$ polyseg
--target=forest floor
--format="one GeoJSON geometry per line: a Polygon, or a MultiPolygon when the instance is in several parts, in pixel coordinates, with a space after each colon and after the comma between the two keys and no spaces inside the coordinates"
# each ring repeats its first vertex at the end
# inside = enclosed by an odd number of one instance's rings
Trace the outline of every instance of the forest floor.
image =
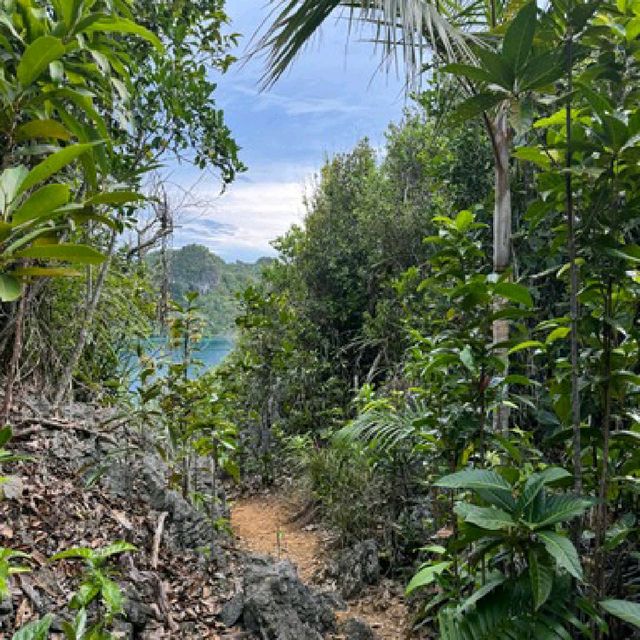
{"type": "MultiPolygon", "coordinates": [[[[281,493],[266,493],[238,499],[231,511],[231,525],[240,547],[251,552],[270,555],[276,558],[288,559],[295,565],[302,580],[312,586],[321,586],[323,581],[322,573],[328,558],[333,536],[315,524],[309,524],[306,518],[295,518],[301,511],[301,503],[296,497],[281,493]]],[[[369,588],[358,598],[348,601],[348,610],[337,613],[338,618],[357,617],[368,623],[380,640],[399,640],[411,637],[408,611],[402,599],[402,585],[383,578],[380,584],[369,588]]]]}

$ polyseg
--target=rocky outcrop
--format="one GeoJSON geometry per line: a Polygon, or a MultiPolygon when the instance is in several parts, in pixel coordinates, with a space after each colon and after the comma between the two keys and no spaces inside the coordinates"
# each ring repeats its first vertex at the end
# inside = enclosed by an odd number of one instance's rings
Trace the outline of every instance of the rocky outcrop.
{"type": "Polygon", "coordinates": [[[374,540],[366,540],[340,552],[329,564],[325,572],[325,577],[334,581],[340,594],[347,599],[360,595],[366,586],[376,584],[380,578],[380,568],[378,547],[374,540]]]}
{"type": "Polygon", "coordinates": [[[360,619],[355,617],[351,617],[346,619],[339,624],[338,633],[347,640],[375,640],[376,637],[369,625],[360,619]]]}
{"type": "Polygon", "coordinates": [[[229,626],[239,623],[248,631],[265,640],[321,640],[326,633],[335,631],[336,625],[334,614],[325,597],[317,597],[299,578],[294,566],[288,561],[275,562],[267,557],[254,556],[247,559],[244,569],[242,590],[223,607],[220,618],[229,626]]]}

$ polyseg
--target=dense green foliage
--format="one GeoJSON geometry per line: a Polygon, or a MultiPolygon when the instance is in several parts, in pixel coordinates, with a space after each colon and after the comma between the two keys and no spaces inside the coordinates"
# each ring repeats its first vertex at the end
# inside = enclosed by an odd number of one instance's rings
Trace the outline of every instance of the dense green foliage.
{"type": "MultiPolygon", "coordinates": [[[[351,6],[350,18],[378,22],[385,52],[402,47],[410,70],[422,71],[427,47],[435,90],[421,94],[400,124],[390,126],[381,156],[365,141],[326,162],[308,199],[306,219],[275,242],[279,258],[259,265],[227,264],[197,244],[136,260],[117,244],[120,232],[136,223],[144,177],[170,155],[218,170],[224,184],[243,168],[221,112],[214,108],[210,69],[227,70],[236,36],[221,34],[226,18],[220,2],[100,2],[19,0],[0,7],[0,142],[4,156],[0,185],[0,292],[5,322],[0,335],[6,375],[3,415],[9,420],[15,383],[23,366],[58,407],[71,386],[77,398],[110,394],[137,432],[136,445],[125,441],[122,454],[131,465],[149,449],[161,452],[168,465],[167,483],[204,511],[214,529],[226,514],[220,476],[257,475],[267,484],[293,472],[344,543],[377,537],[388,569],[405,576],[420,621],[445,640],[626,639],[638,636],[640,434],[638,340],[640,181],[640,1],[503,4],[498,2],[441,7],[412,0],[368,0],[359,6],[339,0],[287,0],[259,46],[270,48],[271,80],[279,77],[314,31],[340,6],[351,6]],[[138,385],[118,376],[121,350],[152,332],[163,277],[169,277],[168,340],[181,357],[160,363],[141,352],[138,385]],[[202,333],[225,331],[237,313],[238,345],[221,368],[194,377],[202,333]]],[[[107,558],[128,548],[115,546],[102,551],[72,549],[57,556],[84,558],[88,568],[71,606],[79,610],[73,626],[85,627],[82,611],[92,603],[103,609],[94,626],[99,638],[121,606],[120,595],[109,577],[107,558]]],[[[21,566],[21,552],[0,548],[0,592],[21,566]]],[[[45,637],[49,617],[34,626],[32,637],[45,637]]],[[[0,448],[12,432],[0,431],[0,448]]],[[[1,448],[0,463],[12,456],[1,448]]]]}
{"type": "MultiPolygon", "coordinates": [[[[390,563],[397,567],[420,557],[424,563],[408,589],[423,596],[422,617],[438,627],[441,638],[634,638],[638,567],[637,488],[640,475],[637,350],[638,173],[637,3],[618,2],[615,7],[553,5],[541,11],[534,3],[499,16],[504,25],[472,44],[465,60],[439,67],[438,78],[448,104],[427,93],[421,110],[390,131],[385,157],[380,164],[366,143],[326,163],[303,224],[279,240],[280,258],[246,294],[239,344],[225,368],[238,396],[237,419],[246,435],[246,472],[257,471],[272,482],[282,452],[295,462],[329,521],[341,531],[343,542],[374,535],[385,545],[390,563]],[[498,181],[512,173],[507,189],[514,222],[510,269],[490,261],[489,215],[492,159],[498,181]],[[491,143],[469,119],[483,114],[491,143]],[[509,172],[499,165],[503,149],[513,150],[509,172]],[[509,327],[496,333],[496,322],[509,327]]],[[[327,14],[311,16],[309,4],[287,6],[271,35],[275,78],[298,46],[337,3],[327,3],[327,14]]],[[[505,197],[504,186],[496,185],[496,197],[505,197]]]]}
{"type": "MultiPolygon", "coordinates": [[[[205,333],[211,336],[231,332],[235,327],[235,320],[239,311],[239,294],[247,288],[258,278],[262,265],[268,264],[269,260],[264,258],[253,264],[239,262],[227,263],[202,245],[191,244],[176,250],[167,251],[169,290],[172,299],[180,302],[184,300],[187,293],[196,291],[199,295],[199,302],[206,322],[205,333]]],[[[159,253],[152,253],[147,256],[146,261],[153,282],[157,291],[161,285],[162,273],[159,253]]]]}

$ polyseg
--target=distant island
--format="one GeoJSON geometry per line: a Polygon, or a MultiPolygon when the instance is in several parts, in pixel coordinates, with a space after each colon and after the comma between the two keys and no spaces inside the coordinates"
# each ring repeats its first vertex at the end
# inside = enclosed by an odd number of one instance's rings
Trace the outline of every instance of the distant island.
{"type": "MultiPolygon", "coordinates": [[[[258,279],[262,266],[270,262],[272,258],[261,258],[255,263],[236,262],[228,263],[204,246],[197,244],[190,244],[178,249],[171,249],[168,256],[169,270],[169,284],[171,297],[179,303],[188,291],[197,291],[200,295],[204,315],[207,321],[206,333],[210,336],[230,333],[234,330],[239,308],[238,294],[258,279]]],[[[154,285],[160,289],[161,283],[160,252],[151,252],[146,258],[154,285]]]]}

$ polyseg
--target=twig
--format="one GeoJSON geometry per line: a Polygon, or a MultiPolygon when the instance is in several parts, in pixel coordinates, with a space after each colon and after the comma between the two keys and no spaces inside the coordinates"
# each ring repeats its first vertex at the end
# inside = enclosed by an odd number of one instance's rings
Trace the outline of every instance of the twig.
{"type": "Polygon", "coordinates": [[[151,558],[151,566],[154,570],[157,569],[158,563],[159,550],[164,527],[164,524],[168,514],[167,512],[162,512],[159,516],[157,525],[156,530],[154,535],[151,558]]]}

